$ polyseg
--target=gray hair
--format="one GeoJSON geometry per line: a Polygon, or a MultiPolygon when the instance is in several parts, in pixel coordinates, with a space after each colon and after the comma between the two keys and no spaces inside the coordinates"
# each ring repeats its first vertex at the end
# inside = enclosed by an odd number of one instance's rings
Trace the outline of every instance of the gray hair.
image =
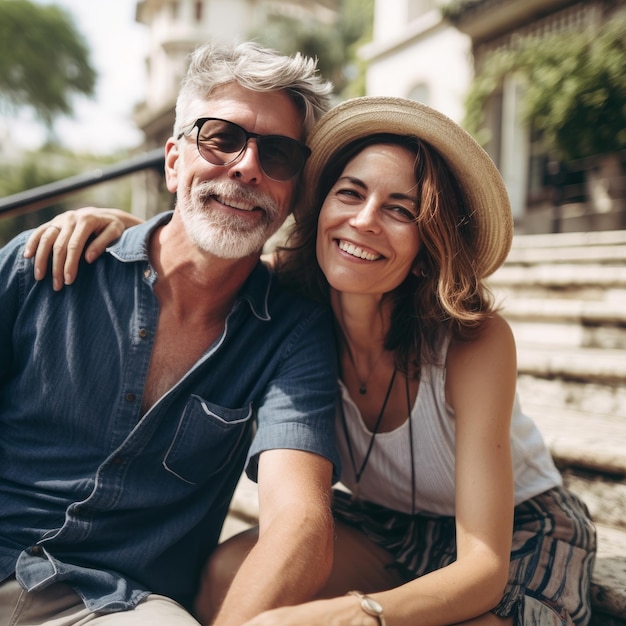
{"type": "Polygon", "coordinates": [[[246,42],[235,46],[207,44],[195,50],[192,54],[187,72],[183,80],[176,104],[176,119],[174,127],[174,137],[178,136],[184,126],[195,120],[185,119],[186,110],[193,100],[201,98],[208,99],[215,88],[226,84],[236,82],[241,86],[250,90],[264,92],[284,90],[291,98],[303,117],[304,140],[317,121],[329,109],[332,84],[321,78],[317,69],[317,60],[298,53],[292,57],[286,56],[273,50],[252,42],[246,42]]]}

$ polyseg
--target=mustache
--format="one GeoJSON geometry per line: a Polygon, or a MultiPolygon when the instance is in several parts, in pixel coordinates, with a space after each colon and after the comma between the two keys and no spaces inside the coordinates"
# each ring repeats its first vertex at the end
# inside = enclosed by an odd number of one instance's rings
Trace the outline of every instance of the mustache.
{"type": "Polygon", "coordinates": [[[276,216],[279,212],[279,208],[277,202],[270,196],[266,193],[252,188],[248,186],[228,181],[221,181],[207,180],[197,185],[194,192],[197,199],[204,203],[212,197],[216,196],[228,202],[228,200],[238,201],[258,207],[262,209],[270,216],[276,216]]]}

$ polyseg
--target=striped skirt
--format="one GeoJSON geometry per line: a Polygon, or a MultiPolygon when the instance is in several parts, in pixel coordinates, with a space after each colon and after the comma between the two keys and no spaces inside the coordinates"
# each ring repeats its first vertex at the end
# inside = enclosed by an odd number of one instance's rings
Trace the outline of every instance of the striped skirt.
{"type": "MultiPolygon", "coordinates": [[[[515,507],[513,540],[508,583],[501,601],[491,612],[502,617],[513,616],[516,626],[585,626],[591,617],[590,602],[590,582],[596,551],[596,532],[586,507],[574,494],[558,486],[515,507]]],[[[353,503],[349,494],[335,490],[333,507],[336,519],[357,527],[374,543],[384,548],[394,556],[395,565],[407,581],[441,568],[456,560],[455,520],[451,517],[434,517],[401,513],[367,502],[353,503]]]]}

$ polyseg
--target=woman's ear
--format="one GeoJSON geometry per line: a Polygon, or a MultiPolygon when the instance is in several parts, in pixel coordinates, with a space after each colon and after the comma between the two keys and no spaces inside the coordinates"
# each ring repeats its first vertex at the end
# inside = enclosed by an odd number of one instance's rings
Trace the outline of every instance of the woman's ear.
{"type": "Polygon", "coordinates": [[[426,263],[424,259],[422,254],[420,253],[415,259],[412,266],[411,273],[415,275],[418,278],[427,278],[428,274],[426,270],[426,263]]]}

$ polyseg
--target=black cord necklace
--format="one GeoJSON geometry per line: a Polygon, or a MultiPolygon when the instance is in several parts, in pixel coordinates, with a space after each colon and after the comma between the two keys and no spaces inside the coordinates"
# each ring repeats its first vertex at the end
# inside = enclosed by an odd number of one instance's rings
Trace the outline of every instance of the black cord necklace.
{"type": "MultiPolygon", "coordinates": [[[[358,501],[359,489],[360,480],[367,466],[373,447],[375,439],[381,424],[383,415],[389,399],[397,373],[397,367],[394,368],[385,396],[383,403],[372,432],[368,446],[360,467],[357,471],[354,455],[345,417],[343,406],[343,402],[340,403],[341,411],[342,425],[355,478],[355,486],[352,492],[352,498],[353,502],[358,501]]],[[[411,463],[411,482],[412,504],[411,511],[414,516],[416,509],[415,502],[415,489],[416,483],[415,470],[413,432],[413,426],[411,416],[411,405],[409,381],[408,376],[405,379],[405,386],[409,427],[409,439],[411,463]]]]}
{"type": "Polygon", "coordinates": [[[385,351],[383,347],[383,349],[375,361],[373,366],[365,379],[362,379],[356,366],[350,347],[346,340],[346,349],[351,365],[359,383],[359,395],[367,395],[367,386],[371,377],[383,355],[385,351]]]}
{"type": "MultiPolygon", "coordinates": [[[[381,408],[362,462],[360,467],[357,472],[348,426],[343,408],[343,402],[340,403],[341,411],[341,422],[348,447],[348,452],[355,479],[355,486],[352,490],[352,501],[357,502],[359,498],[359,485],[364,472],[370,457],[376,436],[380,427],[394,381],[399,370],[395,366],[381,408]]],[[[409,441],[411,460],[411,514],[415,516],[415,461],[413,435],[413,421],[411,418],[411,393],[409,385],[409,379],[407,375],[404,380],[405,384],[407,410],[409,423],[409,441]]]]}
{"type": "Polygon", "coordinates": [[[407,406],[409,427],[410,458],[411,466],[411,481],[412,503],[411,514],[415,517],[416,510],[415,495],[416,487],[415,464],[413,430],[413,424],[411,406],[410,389],[408,375],[405,378],[405,385],[407,406]]]}
{"type": "Polygon", "coordinates": [[[373,429],[367,449],[359,470],[357,470],[350,438],[347,430],[347,426],[343,409],[343,404],[341,409],[342,421],[344,432],[348,446],[348,450],[355,477],[356,486],[353,492],[353,499],[358,499],[358,489],[361,477],[367,465],[383,416],[395,379],[397,372],[397,367],[394,367],[392,375],[379,413],[373,429]]]}
{"type": "MultiPolygon", "coordinates": [[[[397,365],[393,370],[381,409],[373,429],[367,449],[359,470],[357,472],[348,426],[343,408],[343,402],[340,402],[341,418],[341,422],[349,454],[356,485],[352,491],[352,501],[357,502],[359,498],[359,485],[369,459],[387,404],[398,370],[397,365]]],[[[407,413],[409,422],[409,442],[411,461],[411,515],[415,515],[415,486],[416,482],[415,473],[415,454],[413,436],[413,421],[411,418],[411,392],[409,382],[409,377],[406,375],[404,381],[405,385],[407,413]]]]}

